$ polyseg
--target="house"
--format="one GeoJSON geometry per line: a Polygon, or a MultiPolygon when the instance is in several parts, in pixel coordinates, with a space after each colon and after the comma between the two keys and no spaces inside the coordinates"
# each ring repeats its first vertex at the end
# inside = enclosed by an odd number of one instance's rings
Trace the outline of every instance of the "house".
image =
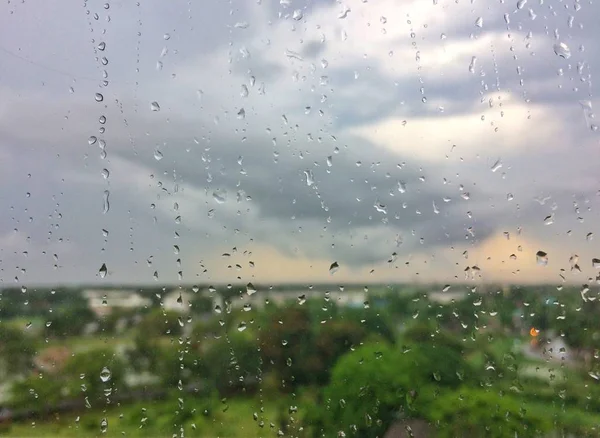
{"type": "Polygon", "coordinates": [[[98,316],[104,316],[110,314],[112,310],[117,308],[124,309],[136,309],[151,305],[151,300],[142,296],[136,292],[131,290],[108,290],[99,289],[95,290],[85,290],[82,295],[87,299],[89,308],[98,316]]]}

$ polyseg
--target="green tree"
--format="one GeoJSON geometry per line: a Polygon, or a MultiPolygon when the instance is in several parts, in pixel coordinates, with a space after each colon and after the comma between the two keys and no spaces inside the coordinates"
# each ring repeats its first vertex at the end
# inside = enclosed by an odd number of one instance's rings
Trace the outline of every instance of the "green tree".
{"type": "Polygon", "coordinates": [[[36,352],[36,343],[34,339],[26,335],[21,329],[9,325],[5,323],[0,323],[0,376],[12,376],[26,373],[33,368],[33,358],[36,352]]]}

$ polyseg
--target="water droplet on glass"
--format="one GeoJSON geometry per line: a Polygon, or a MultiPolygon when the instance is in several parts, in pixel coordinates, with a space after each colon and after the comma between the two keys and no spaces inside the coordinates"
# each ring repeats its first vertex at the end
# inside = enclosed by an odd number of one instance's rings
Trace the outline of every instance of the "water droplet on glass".
{"type": "Polygon", "coordinates": [[[296,10],[295,9],[292,15],[292,18],[297,21],[301,20],[303,18],[303,14],[301,10],[299,9],[296,10]]]}
{"type": "Polygon", "coordinates": [[[475,22],[475,26],[479,28],[482,28],[483,26],[483,19],[482,17],[478,17],[475,22]]]}
{"type": "Polygon", "coordinates": [[[109,200],[110,192],[107,190],[105,190],[103,194],[103,213],[106,214],[110,209],[110,205],[109,200]]]}
{"type": "Polygon", "coordinates": [[[339,265],[337,261],[331,264],[329,270],[330,275],[332,275],[336,273],[339,269],[339,265]]]}
{"type": "Polygon", "coordinates": [[[240,332],[244,331],[247,327],[246,323],[243,321],[241,322],[240,322],[237,328],[238,331],[240,332]]]}
{"type": "Polygon", "coordinates": [[[151,111],[156,112],[160,111],[160,106],[157,101],[152,101],[150,105],[151,111]]]}
{"type": "Polygon", "coordinates": [[[536,261],[538,265],[542,266],[546,266],[548,263],[548,256],[546,252],[539,250],[536,254],[536,261]]]}
{"type": "Polygon", "coordinates": [[[519,0],[516,5],[518,10],[521,10],[526,5],[527,1],[528,0],[519,0]]]}
{"type": "Polygon", "coordinates": [[[99,274],[100,278],[105,278],[107,274],[107,268],[105,263],[103,263],[100,268],[99,270],[99,274]]]}
{"type": "Polygon", "coordinates": [[[224,195],[218,192],[213,192],[213,199],[219,204],[224,204],[226,201],[226,199],[224,195]]]}
{"type": "Polygon", "coordinates": [[[257,290],[253,284],[252,283],[248,283],[246,286],[246,293],[250,296],[251,296],[257,292],[257,290]]]}
{"type": "Polygon", "coordinates": [[[156,148],[154,152],[154,157],[156,161],[158,161],[162,160],[164,156],[163,155],[161,151],[157,148],[156,148]]]}
{"type": "Polygon", "coordinates": [[[313,174],[311,170],[305,170],[304,172],[307,186],[311,187],[314,183],[314,178],[313,174]]]}
{"type": "Polygon", "coordinates": [[[501,160],[499,159],[492,165],[491,170],[492,172],[496,172],[498,170],[503,166],[501,160]]]}
{"type": "Polygon", "coordinates": [[[600,269],[600,259],[598,258],[592,258],[592,266],[596,269],[600,269]]]}
{"type": "Polygon", "coordinates": [[[102,102],[104,98],[102,94],[100,93],[95,93],[95,100],[98,102],[102,102]]]}
{"type": "Polygon", "coordinates": [[[90,136],[88,140],[88,144],[90,145],[94,145],[97,141],[97,137],[95,136],[90,136]]]}
{"type": "Polygon", "coordinates": [[[100,377],[101,381],[104,382],[108,382],[111,378],[111,374],[110,370],[106,367],[105,367],[101,370],[100,377]]]}
{"type": "Polygon", "coordinates": [[[108,422],[106,418],[103,418],[100,423],[101,434],[102,433],[106,433],[108,429],[108,422]]]}
{"type": "Polygon", "coordinates": [[[468,69],[470,73],[474,73],[475,72],[475,68],[477,61],[477,57],[475,56],[473,56],[469,65],[468,69]]]}
{"type": "Polygon", "coordinates": [[[557,55],[565,59],[569,59],[571,57],[571,53],[570,49],[565,43],[561,42],[554,44],[553,48],[556,55],[557,55]]]}

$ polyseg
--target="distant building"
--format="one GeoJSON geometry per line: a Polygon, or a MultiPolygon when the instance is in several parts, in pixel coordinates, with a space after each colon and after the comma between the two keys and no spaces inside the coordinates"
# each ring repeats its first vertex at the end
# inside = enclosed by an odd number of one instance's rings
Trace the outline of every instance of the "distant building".
{"type": "Polygon", "coordinates": [[[466,291],[445,292],[435,291],[427,294],[429,300],[436,303],[441,304],[448,304],[454,301],[460,301],[466,297],[467,293],[466,291]]]}
{"type": "Polygon", "coordinates": [[[126,309],[136,309],[151,305],[151,299],[140,296],[137,292],[130,290],[105,290],[100,289],[96,290],[85,290],[82,295],[87,299],[89,308],[98,316],[104,316],[110,314],[112,310],[117,308],[126,309]]]}
{"type": "Polygon", "coordinates": [[[328,301],[342,307],[363,307],[367,297],[367,293],[363,290],[348,290],[342,291],[338,290],[332,291],[327,291],[311,289],[285,290],[279,290],[273,289],[263,290],[259,290],[251,295],[244,294],[239,297],[234,297],[230,300],[232,308],[242,308],[246,306],[261,309],[268,303],[274,304],[278,306],[284,306],[296,302],[302,303],[302,302],[315,299],[328,301]]]}

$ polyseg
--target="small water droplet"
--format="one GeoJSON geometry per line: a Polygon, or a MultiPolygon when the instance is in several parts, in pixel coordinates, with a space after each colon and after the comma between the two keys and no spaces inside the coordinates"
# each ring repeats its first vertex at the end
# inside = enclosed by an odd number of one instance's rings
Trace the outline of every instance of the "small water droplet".
{"type": "Polygon", "coordinates": [[[95,100],[98,102],[102,102],[104,98],[102,94],[100,93],[95,93],[95,100]]]}
{"type": "Polygon", "coordinates": [[[238,331],[240,332],[244,331],[247,327],[246,323],[243,321],[241,322],[240,322],[237,328],[238,331]]]}
{"type": "Polygon", "coordinates": [[[475,22],[475,26],[479,28],[482,28],[483,26],[483,19],[482,17],[478,17],[475,22]]]}
{"type": "Polygon", "coordinates": [[[154,157],[156,161],[158,161],[162,160],[164,156],[163,155],[161,151],[157,148],[156,148],[154,152],[154,157]]]}
{"type": "Polygon", "coordinates": [[[160,106],[157,101],[152,101],[150,105],[151,111],[156,112],[160,111],[160,106]]]}
{"type": "Polygon", "coordinates": [[[107,274],[107,267],[105,263],[103,263],[100,268],[99,270],[99,274],[100,278],[105,278],[107,274]]]}

